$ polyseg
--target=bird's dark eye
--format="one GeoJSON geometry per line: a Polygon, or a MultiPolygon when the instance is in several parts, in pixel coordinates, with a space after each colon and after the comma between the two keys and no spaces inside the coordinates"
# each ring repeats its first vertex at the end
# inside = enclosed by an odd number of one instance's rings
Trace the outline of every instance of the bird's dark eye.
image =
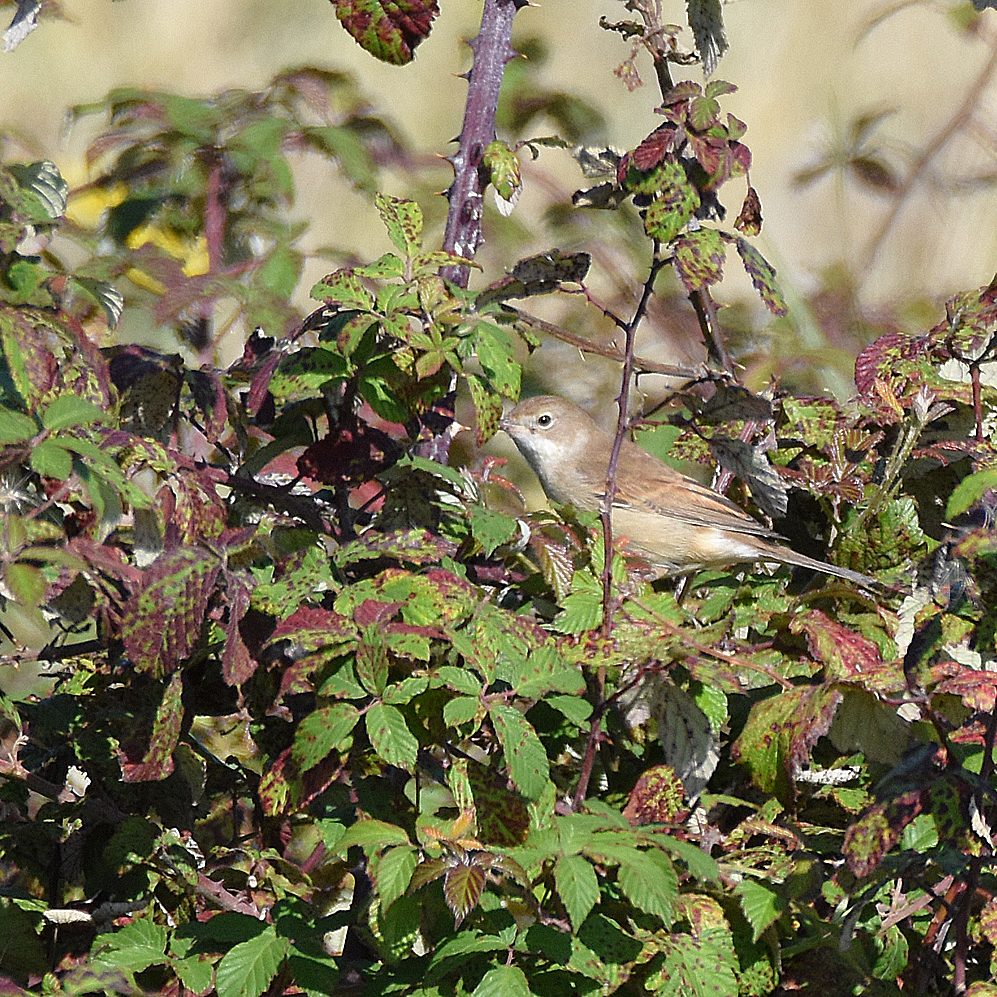
{"type": "Polygon", "coordinates": [[[553,417],[549,414],[545,413],[537,416],[537,425],[541,428],[547,428],[551,426],[553,422],[553,417]]]}

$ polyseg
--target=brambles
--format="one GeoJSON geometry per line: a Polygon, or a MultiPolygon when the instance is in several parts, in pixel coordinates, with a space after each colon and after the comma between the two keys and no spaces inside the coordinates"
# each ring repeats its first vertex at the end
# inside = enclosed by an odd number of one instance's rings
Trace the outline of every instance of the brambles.
{"type": "MultiPolygon", "coordinates": [[[[333,74],[298,68],[259,93],[202,99],[132,91],[107,98],[115,120],[94,151],[107,158],[99,185],[119,188],[100,239],[64,222],[67,190],[53,164],[6,165],[0,174],[0,621],[4,636],[3,750],[4,976],[22,986],[96,992],[338,993],[349,986],[406,994],[635,992],[763,994],[817,982],[832,965],[838,992],[929,992],[952,976],[983,985],[993,958],[992,796],[995,698],[994,391],[979,375],[992,359],[997,307],[993,286],[958,295],[934,329],[883,332],[857,357],[854,404],[778,391],[759,396],[718,368],[696,371],[709,391],[677,396],[667,413],[635,426],[643,446],[724,469],[737,500],[774,515],[793,543],[896,586],[878,599],[833,579],[811,589],[785,572],[702,572],[680,599],[626,571],[625,549],[605,562],[599,520],[567,509],[530,514],[494,457],[443,462],[455,436],[454,390],[481,443],[522,388],[522,362],[551,323],[532,322],[510,302],[586,291],[593,258],[551,249],[463,290],[439,275],[468,261],[435,248],[417,199],[378,194],[377,155],[406,155],[380,119],[359,116],[354,85],[333,74]],[[392,250],[336,268],[312,288],[315,310],[304,318],[287,301],[301,269],[284,154],[304,142],[338,163],[371,198],[392,250]],[[183,356],[109,342],[121,308],[180,327],[183,356]],[[216,304],[233,300],[246,349],[226,367],[214,355],[216,304]],[[91,253],[78,268],[33,241],[74,237],[91,253]],[[337,118],[319,127],[301,109],[306,96],[337,118]]],[[[769,307],[784,308],[773,270],[748,243],[762,225],[759,197],[751,188],[731,229],[720,227],[728,183],[748,169],[744,126],[719,109],[731,86],[715,81],[665,92],[666,123],[623,156],[599,155],[606,189],[583,200],[637,205],[633,228],[657,274],[672,264],[687,294],[710,293],[734,244],[769,307]]],[[[515,135],[489,152],[489,182],[513,194],[515,135]]],[[[364,4],[338,6],[355,28],[364,4]]],[[[417,3],[424,29],[436,7],[417,3]]]]}

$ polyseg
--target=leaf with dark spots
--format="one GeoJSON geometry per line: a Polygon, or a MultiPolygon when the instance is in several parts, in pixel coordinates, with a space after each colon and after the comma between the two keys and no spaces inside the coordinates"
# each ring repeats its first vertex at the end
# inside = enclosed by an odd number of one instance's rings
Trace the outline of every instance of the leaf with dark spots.
{"type": "Polygon", "coordinates": [[[733,758],[748,767],[754,784],[765,793],[774,793],[782,803],[789,803],[795,794],[795,776],[819,738],[828,732],[842,696],[841,692],[829,686],[801,686],[783,692],[756,703],[751,709],[748,720],[733,747],[733,758]]]}
{"type": "Polygon", "coordinates": [[[310,652],[327,649],[342,649],[355,645],[358,638],[357,626],[349,619],[332,611],[307,606],[303,606],[277,625],[268,642],[269,647],[282,641],[288,641],[294,649],[310,652]]]}
{"type": "Polygon", "coordinates": [[[183,717],[182,690],[182,672],[175,672],[163,693],[163,697],[157,710],[148,748],[140,762],[129,762],[122,751],[120,758],[123,782],[135,782],[158,781],[166,778],[173,772],[174,766],[172,755],[180,736],[183,717]]]}
{"type": "Polygon", "coordinates": [[[244,401],[247,412],[252,416],[258,416],[268,398],[272,401],[272,396],[269,391],[270,382],[280,362],[282,355],[279,351],[273,350],[265,355],[260,365],[253,375],[248,392],[244,396],[244,401]]]}
{"type": "Polygon", "coordinates": [[[212,439],[220,437],[224,430],[228,416],[228,406],[226,393],[220,377],[216,372],[210,370],[186,371],[186,379],[195,403],[205,418],[205,433],[212,439]]]}
{"type": "Polygon", "coordinates": [[[712,286],[722,281],[724,264],[726,257],[726,248],[721,234],[714,229],[701,228],[679,237],[674,243],[674,263],[676,272],[687,292],[692,293],[712,286]]]}
{"type": "Polygon", "coordinates": [[[735,244],[749,278],[768,309],[777,316],[787,315],[788,307],[776,280],[776,271],[755,248],[741,238],[735,238],[735,244]]]}
{"type": "Polygon", "coordinates": [[[565,283],[582,283],[591,265],[591,256],[585,252],[568,253],[553,249],[521,260],[514,265],[510,275],[489,286],[479,297],[479,302],[483,303],[550,293],[561,289],[565,283]]]}
{"type": "Polygon", "coordinates": [[[369,599],[365,599],[353,610],[353,618],[359,627],[363,627],[386,623],[395,617],[402,604],[398,601],[386,602],[369,599]]]}
{"type": "Polygon", "coordinates": [[[345,565],[356,561],[382,557],[413,564],[437,564],[445,557],[452,556],[457,547],[453,542],[420,529],[383,532],[370,531],[336,551],[335,558],[337,563],[345,565]]]}
{"type": "Polygon", "coordinates": [[[298,459],[297,467],[302,476],[326,484],[359,484],[370,480],[396,462],[402,452],[400,446],[385,432],[368,424],[358,421],[354,427],[334,427],[327,436],[308,447],[298,459]]]}
{"type": "Polygon", "coordinates": [[[845,835],[842,851],[848,865],[854,875],[860,878],[870,875],[901,836],[905,828],[924,810],[927,793],[926,789],[914,789],[886,802],[874,805],[849,827],[845,835]]]}
{"type": "Polygon", "coordinates": [[[324,758],[303,774],[292,756],[292,748],[286,748],[268,767],[260,780],[258,794],[262,810],[265,815],[271,817],[298,812],[327,789],[340,773],[341,762],[337,754],[332,754],[324,758]]]}
{"type": "Polygon", "coordinates": [[[767,422],[773,418],[772,402],[740,385],[717,383],[714,387],[714,392],[696,413],[697,423],[708,425],[715,425],[742,420],[758,422],[767,422]]]}
{"type": "Polygon", "coordinates": [[[927,361],[931,354],[931,345],[928,337],[913,337],[900,333],[889,333],[878,338],[860,353],[855,364],[855,384],[863,398],[872,399],[876,382],[891,384],[907,382],[918,361],[927,361]]]}
{"type": "Polygon", "coordinates": [[[786,513],[788,506],[788,486],[769,461],[766,450],[761,446],[753,446],[743,441],[715,435],[709,442],[710,449],[723,468],[734,474],[750,488],[753,497],[763,511],[772,518],[779,518],[786,513]]]}
{"type": "Polygon", "coordinates": [[[647,171],[658,165],[669,154],[675,151],[679,140],[680,133],[674,124],[669,123],[659,127],[649,134],[637,147],[632,154],[632,162],[639,170],[647,171]]]}
{"type": "Polygon", "coordinates": [[[18,392],[27,404],[35,407],[50,392],[56,382],[58,367],[57,357],[52,353],[50,331],[43,323],[32,321],[32,317],[22,309],[14,309],[0,302],[0,341],[9,374],[18,392]]]}
{"type": "Polygon", "coordinates": [[[623,812],[630,823],[635,825],[680,822],[688,812],[683,785],[671,765],[656,765],[643,772],[631,792],[623,812]]]}
{"type": "Polygon", "coordinates": [[[992,713],[997,707],[997,673],[961,664],[954,661],[945,661],[933,667],[932,674],[936,683],[935,694],[948,694],[959,698],[967,708],[987,714],[992,713]]]}
{"type": "Polygon", "coordinates": [[[139,584],[124,607],[122,635],[126,651],[138,670],[150,672],[158,676],[169,674],[185,659],[200,640],[203,621],[221,567],[219,558],[206,549],[197,547],[184,547],[162,555],[145,571],[139,584]]]}
{"type": "Polygon", "coordinates": [[[332,0],[336,9],[336,15],[348,32],[366,51],[383,61],[397,65],[405,64],[413,60],[415,48],[429,35],[432,23],[438,12],[437,0],[332,0]]]}

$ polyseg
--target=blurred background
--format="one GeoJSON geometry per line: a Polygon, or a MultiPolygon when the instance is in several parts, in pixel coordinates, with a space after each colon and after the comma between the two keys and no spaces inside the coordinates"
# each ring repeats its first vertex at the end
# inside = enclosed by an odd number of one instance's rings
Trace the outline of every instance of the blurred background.
{"type": "MultiPolygon", "coordinates": [[[[734,257],[716,294],[735,351],[755,387],[779,378],[791,388],[849,395],[854,355],[884,330],[927,328],[940,320],[946,296],[991,281],[997,258],[996,10],[977,13],[969,2],[881,0],[736,0],[723,6],[730,48],[713,75],[739,87],[722,105],[747,123],[752,183],[761,196],[765,225],[756,245],[777,268],[792,314],[775,322],[762,308],[734,257]]],[[[66,110],[126,84],[201,96],[230,88],[261,89],[283,68],[308,65],[350,73],[361,100],[391,127],[410,154],[404,170],[382,163],[375,187],[398,196],[416,194],[427,214],[428,243],[441,239],[450,169],[442,159],[460,128],[470,52],[464,42],[476,33],[481,6],[477,0],[441,0],[442,13],[411,66],[381,64],[359,48],[338,24],[329,0],[121,0],[63,0],[14,51],[0,55],[0,150],[4,159],[53,158],[73,186],[91,180],[84,152],[108,121],[95,114],[66,127],[66,110]]],[[[613,72],[629,55],[629,44],[597,23],[629,17],[620,0],[546,0],[517,14],[514,41],[529,57],[510,66],[500,137],[510,141],[558,133],[573,143],[631,149],[656,125],[658,96],[646,55],[636,61],[646,84],[630,92],[613,72]]],[[[498,278],[520,258],[553,247],[593,253],[592,291],[621,316],[631,310],[648,265],[646,241],[637,215],[571,209],[570,194],[586,184],[569,152],[544,148],[536,161],[523,152],[525,189],[516,211],[506,221],[490,210],[476,287],[498,278]]],[[[296,245],[306,258],[292,301],[303,314],[309,310],[307,292],[316,279],[343,262],[372,259],[390,247],[367,191],[326,158],[302,153],[293,157],[296,192],[290,220],[308,222],[296,245]]],[[[702,358],[692,309],[669,273],[638,343],[641,353],[675,363],[702,358]]],[[[557,387],[587,403],[613,387],[614,368],[552,342],[532,360],[531,390],[557,387]]],[[[594,338],[612,338],[613,327],[580,301],[560,300],[530,308],[594,338]]],[[[127,321],[114,335],[166,349],[172,332],[149,321],[127,321]]],[[[99,227],[105,206],[99,196],[71,200],[72,215],[83,226],[99,227]]],[[[240,355],[247,330],[236,326],[214,346],[221,365],[240,355]]],[[[664,0],[664,19],[684,24],[683,0],[664,0]]],[[[730,185],[728,226],[740,207],[744,181],[730,185]]],[[[697,65],[675,71],[676,78],[702,79],[697,65]]],[[[0,5],[5,26],[15,10],[11,2],[0,5]]]]}

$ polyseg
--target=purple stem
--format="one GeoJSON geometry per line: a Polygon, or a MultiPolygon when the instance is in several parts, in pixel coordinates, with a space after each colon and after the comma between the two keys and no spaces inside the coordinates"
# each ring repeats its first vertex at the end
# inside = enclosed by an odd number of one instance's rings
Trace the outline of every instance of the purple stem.
{"type": "MultiPolygon", "coordinates": [[[[484,181],[479,168],[484,150],[495,138],[495,118],[505,65],[516,55],[510,44],[513,19],[518,10],[527,4],[527,0],[485,0],[479,34],[470,44],[474,57],[468,76],[468,91],[458,150],[450,160],[455,170],[454,182],[447,192],[449,208],[443,246],[446,251],[472,260],[484,239],[482,228],[484,181]]],[[[469,267],[457,265],[442,268],[441,276],[462,287],[468,287],[469,267]]]]}

